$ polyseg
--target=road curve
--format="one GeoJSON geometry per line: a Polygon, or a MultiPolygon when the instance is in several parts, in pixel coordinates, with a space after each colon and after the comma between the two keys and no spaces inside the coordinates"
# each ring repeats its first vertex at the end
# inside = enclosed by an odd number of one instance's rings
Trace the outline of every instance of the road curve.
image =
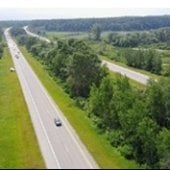
{"type": "Polygon", "coordinates": [[[98,168],[96,163],[78,137],[75,132],[66,119],[63,114],[56,105],[45,89],[42,84],[29,65],[22,54],[19,50],[16,43],[12,39],[9,33],[10,29],[6,29],[4,33],[6,38],[7,42],[19,79],[23,92],[24,96],[26,100],[30,115],[37,138],[40,148],[43,157],[47,168],[50,169],[91,169],[98,168]],[[62,122],[63,126],[57,127],[54,123],[54,118],[60,118],[62,122]]]}
{"type": "MultiPolygon", "coordinates": [[[[142,74],[138,72],[133,71],[129,69],[122,67],[112,63],[105,60],[102,60],[102,64],[106,64],[106,65],[110,71],[117,72],[123,75],[125,75],[129,78],[134,80],[145,85],[146,85],[150,77],[146,75],[142,74]]],[[[48,40],[50,43],[50,40],[46,38],[42,37],[39,36],[29,31],[28,30],[28,26],[25,26],[24,29],[26,32],[28,34],[35,37],[40,37],[38,38],[42,40],[44,39],[48,40]]]]}
{"type": "Polygon", "coordinates": [[[35,37],[39,39],[48,43],[52,42],[48,39],[44,37],[38,35],[29,31],[28,26],[24,26],[23,28],[28,35],[35,37]]]}

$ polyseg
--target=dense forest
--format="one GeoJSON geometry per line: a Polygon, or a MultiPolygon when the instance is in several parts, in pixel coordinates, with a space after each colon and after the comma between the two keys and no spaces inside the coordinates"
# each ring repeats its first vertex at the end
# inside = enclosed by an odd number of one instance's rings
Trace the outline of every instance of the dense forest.
{"type": "Polygon", "coordinates": [[[156,30],[146,31],[120,32],[111,32],[107,34],[105,33],[104,32],[105,36],[101,36],[101,31],[99,27],[95,24],[92,28],[91,31],[92,30],[89,38],[91,45],[95,47],[96,51],[99,55],[107,57],[112,60],[122,62],[127,65],[133,67],[140,69],[146,70],[156,74],[167,76],[169,76],[170,71],[168,65],[169,65],[168,60],[169,53],[168,51],[170,48],[170,29],[168,28],[161,28],[156,30]],[[167,62],[163,64],[162,60],[164,57],[167,58],[167,62]],[[96,46],[98,46],[97,50],[96,46]]]}
{"type": "Polygon", "coordinates": [[[162,67],[162,63],[161,58],[159,53],[154,50],[140,50],[127,49],[123,54],[123,56],[126,60],[127,65],[135,68],[142,69],[148,71],[152,72],[150,73],[161,74],[162,67]]]}
{"type": "Polygon", "coordinates": [[[31,22],[29,21],[20,21],[10,20],[8,21],[0,21],[0,28],[14,27],[22,27],[29,24],[31,22]]]}
{"type": "MultiPolygon", "coordinates": [[[[89,40],[104,41],[116,47],[127,48],[142,47],[146,48],[145,47],[154,45],[157,49],[170,50],[170,27],[168,29],[170,16],[160,16],[158,17],[127,17],[109,18],[87,19],[62,20],[49,20],[33,21],[30,23],[32,26],[32,30],[39,34],[44,35],[45,34],[43,30],[54,31],[87,31],[89,36],[89,40]],[[106,38],[101,39],[101,33],[104,31],[113,31],[108,34],[106,38]],[[132,31],[134,32],[119,32],[121,31],[132,31]],[[46,28],[46,24],[48,24],[48,28],[46,28]],[[134,30],[141,30],[139,31],[133,31],[134,30]],[[119,24],[119,28],[116,25],[119,24]],[[142,30],[148,30],[146,31],[140,31],[142,30]]],[[[140,51],[127,50],[127,52],[120,55],[126,60],[125,64],[129,66],[137,68],[146,70],[156,74],[169,75],[169,68],[162,68],[162,63],[160,55],[156,51],[152,50],[144,51],[140,51]]]]}
{"type": "Polygon", "coordinates": [[[63,19],[43,20],[34,20],[30,22],[30,26],[34,28],[34,27],[38,27],[47,31],[67,31],[76,32],[83,31],[88,32],[95,23],[100,24],[102,31],[127,31],[142,30],[146,30],[155,29],[163,27],[170,27],[170,16],[147,16],[145,17],[123,17],[105,18],[77,19],[63,19]]]}
{"type": "Polygon", "coordinates": [[[94,24],[99,24],[101,28],[102,31],[129,31],[140,30],[138,31],[156,29],[164,27],[170,27],[170,17],[169,15],[166,15],[162,16],[155,16],[135,17],[128,17],[98,18],[94,18],[74,19],[60,19],[44,20],[40,20],[20,21],[0,21],[0,28],[3,28],[13,26],[18,26],[22,27],[26,25],[32,26],[31,27],[35,30],[37,29],[36,28],[47,31],[58,31],[83,32],[87,32],[91,29],[94,24]]]}
{"type": "Polygon", "coordinates": [[[170,142],[169,144],[170,136],[170,130],[169,132],[170,124],[170,103],[169,99],[170,95],[170,85],[169,87],[170,80],[162,80],[158,83],[154,82],[150,82],[144,91],[141,92],[137,91],[131,87],[126,77],[119,76],[114,80],[106,76],[102,81],[99,87],[93,86],[91,90],[88,105],[88,109],[89,115],[100,129],[108,135],[108,139],[113,146],[118,148],[122,155],[129,159],[135,159],[139,163],[145,168],[170,168],[169,159],[170,161],[170,142]]]}
{"type": "MultiPolygon", "coordinates": [[[[124,157],[135,160],[144,168],[170,168],[170,118],[170,79],[163,79],[158,82],[150,81],[148,85],[143,90],[133,89],[127,78],[118,74],[115,78],[110,77],[109,73],[106,67],[101,67],[101,62],[96,54],[87,43],[82,40],[68,39],[70,40],[59,40],[55,43],[48,44],[44,42],[41,42],[35,38],[27,36],[24,33],[17,37],[18,41],[21,45],[25,45],[27,49],[35,58],[41,62],[53,77],[59,79],[65,90],[76,102],[78,106],[85,110],[100,132],[106,134],[111,145],[117,148],[124,157]]],[[[18,35],[16,30],[12,30],[13,35],[18,35]]]]}
{"type": "MultiPolygon", "coordinates": [[[[89,93],[91,85],[95,84],[98,86],[101,80],[106,73],[104,68],[101,68],[101,62],[98,57],[85,42],[72,39],[65,42],[58,40],[56,44],[40,43],[36,38],[32,37],[28,37],[24,35],[20,36],[19,43],[23,45],[24,44],[28,50],[30,52],[47,66],[50,72],[55,76],[59,77],[61,81],[65,83],[65,87],[71,96],[78,96],[87,97],[89,93]]],[[[12,29],[12,34],[16,36],[16,31],[12,29]]]]}
{"type": "Polygon", "coordinates": [[[113,45],[115,46],[122,47],[136,47],[140,45],[140,46],[145,45],[145,46],[150,44],[157,43],[169,43],[169,44],[166,49],[170,49],[169,45],[170,45],[170,28],[160,28],[160,29],[148,31],[137,32],[119,33],[115,32],[108,34],[108,36],[107,41],[113,45]]]}

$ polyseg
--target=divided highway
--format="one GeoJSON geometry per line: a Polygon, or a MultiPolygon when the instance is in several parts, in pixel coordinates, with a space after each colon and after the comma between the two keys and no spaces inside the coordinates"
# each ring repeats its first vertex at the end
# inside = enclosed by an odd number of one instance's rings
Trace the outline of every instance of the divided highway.
{"type": "MultiPolygon", "coordinates": [[[[112,63],[105,60],[102,60],[102,64],[106,64],[106,65],[110,71],[117,72],[130,78],[131,79],[132,79],[142,84],[146,85],[148,81],[150,78],[149,76],[136,72],[126,68],[120,66],[112,63]]],[[[50,40],[48,39],[33,33],[28,30],[28,26],[25,26],[24,29],[28,35],[36,37],[40,39],[40,40],[44,40],[49,43],[50,43],[50,40]]]]}
{"type": "Polygon", "coordinates": [[[4,32],[7,42],[19,79],[23,91],[24,97],[25,97],[32,121],[35,132],[37,137],[41,152],[45,162],[48,169],[91,169],[98,168],[97,164],[93,159],[72,128],[66,119],[63,114],[56,105],[45,89],[40,81],[31,68],[18,48],[16,43],[12,39],[9,32],[11,28],[7,28],[4,32]],[[62,122],[62,126],[56,126],[54,122],[54,118],[59,118],[62,122]]]}

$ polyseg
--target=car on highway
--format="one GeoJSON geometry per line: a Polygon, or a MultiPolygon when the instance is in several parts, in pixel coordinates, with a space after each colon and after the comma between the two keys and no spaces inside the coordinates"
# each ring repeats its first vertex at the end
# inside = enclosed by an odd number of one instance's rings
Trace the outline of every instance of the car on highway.
{"type": "Polygon", "coordinates": [[[19,57],[16,53],[15,57],[18,59],[19,57]]]}
{"type": "Polygon", "coordinates": [[[62,123],[60,119],[59,118],[55,118],[54,121],[55,125],[58,126],[62,126],[62,123]]]}
{"type": "Polygon", "coordinates": [[[15,71],[15,68],[14,67],[10,67],[10,71],[13,72],[15,71]]]}

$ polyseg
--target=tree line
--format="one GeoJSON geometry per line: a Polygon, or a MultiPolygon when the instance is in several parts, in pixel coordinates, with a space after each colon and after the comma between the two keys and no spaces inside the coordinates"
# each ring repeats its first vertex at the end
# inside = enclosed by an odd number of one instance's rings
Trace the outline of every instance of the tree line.
{"type": "Polygon", "coordinates": [[[100,55],[105,56],[108,58],[117,62],[121,62],[131,67],[132,67],[148,71],[152,73],[165,76],[169,76],[169,71],[163,67],[162,60],[163,57],[168,57],[169,55],[165,53],[161,53],[156,50],[152,49],[134,48],[116,48],[113,46],[107,44],[106,42],[102,41],[100,42],[96,42],[98,43],[98,47],[93,49],[95,52],[100,55]]]}
{"type": "MultiPolygon", "coordinates": [[[[41,42],[33,37],[29,37],[23,34],[18,41],[21,45],[25,45],[28,51],[32,53],[37,59],[42,61],[44,65],[48,66],[48,69],[52,75],[58,77],[64,85],[67,92],[73,97],[79,96],[83,97],[87,97],[89,93],[91,85],[95,84],[98,86],[101,80],[106,73],[105,68],[101,67],[101,62],[96,54],[92,50],[84,41],[71,39],[64,41],[59,40],[55,43],[48,44],[45,42],[41,42]]],[[[16,35],[16,31],[12,31],[12,35],[16,35]]]]}
{"type": "Polygon", "coordinates": [[[153,50],[145,50],[135,49],[137,50],[129,49],[125,49],[127,50],[123,53],[123,56],[126,60],[127,65],[136,68],[141,69],[152,72],[152,73],[157,74],[161,74],[162,66],[162,61],[160,55],[157,51],[153,50]]]}
{"type": "Polygon", "coordinates": [[[81,106],[88,114],[96,126],[101,132],[106,134],[110,144],[117,148],[123,156],[124,156],[128,159],[135,159],[143,168],[170,168],[169,160],[170,160],[170,113],[170,79],[163,79],[158,82],[151,81],[144,90],[133,89],[129,83],[128,78],[118,75],[114,79],[110,77],[108,71],[105,67],[101,67],[101,63],[98,57],[84,41],[71,39],[63,41],[59,40],[55,43],[48,44],[44,42],[41,42],[35,38],[22,35],[20,35],[19,42],[21,45],[25,45],[29,52],[41,62],[43,63],[53,77],[57,77],[62,83],[67,93],[76,100],[82,97],[84,102],[81,106]]]}
{"type": "Polygon", "coordinates": [[[170,28],[160,28],[162,29],[147,31],[141,32],[137,32],[119,33],[115,32],[111,33],[108,34],[107,41],[113,45],[115,46],[122,47],[136,47],[140,45],[149,45],[149,44],[165,42],[170,43],[170,28]]]}
{"type": "Polygon", "coordinates": [[[94,18],[74,19],[61,19],[41,20],[36,20],[24,21],[26,20],[20,21],[0,21],[0,27],[3,28],[14,26],[22,27],[26,25],[29,25],[34,28],[38,28],[42,30],[51,31],[65,31],[78,32],[80,31],[87,32],[91,29],[93,25],[97,23],[101,25],[102,32],[103,31],[125,31],[144,30],[157,29],[163,27],[170,27],[170,17],[169,15],[165,15],[163,16],[155,16],[135,17],[119,17],[99,18],[94,18]]]}
{"type": "Polygon", "coordinates": [[[0,28],[14,27],[22,27],[29,24],[31,22],[27,20],[26,21],[24,20],[21,21],[20,19],[20,21],[18,20],[14,21],[16,20],[8,20],[6,21],[0,21],[0,28]]]}
{"type": "Polygon", "coordinates": [[[103,79],[99,87],[93,85],[90,92],[90,96],[88,100],[88,114],[90,118],[94,121],[96,125],[102,132],[106,134],[111,145],[117,148],[121,153],[124,156],[128,159],[134,159],[144,168],[170,168],[169,159],[170,161],[170,130],[170,99],[169,101],[170,93],[170,81],[169,79],[158,82],[150,82],[145,90],[141,91],[134,90],[129,83],[127,78],[119,75],[114,80],[108,76],[103,79]]]}
{"type": "Polygon", "coordinates": [[[156,16],[136,17],[128,17],[100,18],[95,18],[75,19],[62,19],[42,20],[34,20],[30,22],[30,26],[33,27],[40,27],[45,30],[50,31],[63,31],[80,32],[78,31],[88,32],[95,23],[97,23],[101,25],[102,31],[127,31],[142,30],[146,30],[155,29],[163,27],[170,27],[170,16],[166,15],[164,16],[156,16]]]}

